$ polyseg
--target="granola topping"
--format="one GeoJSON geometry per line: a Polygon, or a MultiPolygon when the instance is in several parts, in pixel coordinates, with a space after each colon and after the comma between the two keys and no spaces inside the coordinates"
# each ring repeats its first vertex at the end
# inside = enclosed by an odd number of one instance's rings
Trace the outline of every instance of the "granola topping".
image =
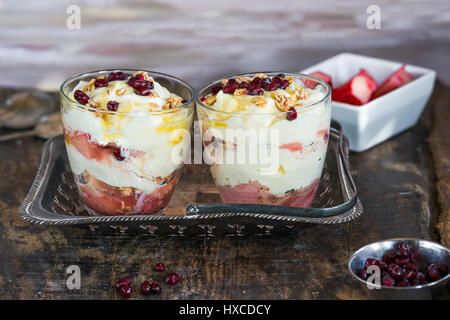
{"type": "Polygon", "coordinates": [[[286,112],[294,108],[299,108],[314,103],[321,94],[320,92],[314,93],[314,89],[305,88],[303,83],[292,76],[286,75],[281,73],[275,76],[268,76],[267,74],[259,73],[251,77],[237,76],[239,77],[228,79],[223,79],[220,84],[212,87],[210,94],[202,99],[207,105],[221,110],[233,112],[246,112],[252,110],[252,105],[255,111],[264,109],[267,113],[278,112],[286,112]],[[312,94],[314,101],[309,101],[312,94]]]}
{"type": "Polygon", "coordinates": [[[139,71],[127,76],[121,71],[101,75],[87,82],[81,81],[72,92],[73,99],[85,105],[101,110],[118,111],[118,112],[147,111],[155,112],[175,108],[182,104],[182,98],[172,93],[158,83],[145,71],[139,71]],[[117,109],[107,105],[109,101],[116,101],[118,105],[117,109]]]}

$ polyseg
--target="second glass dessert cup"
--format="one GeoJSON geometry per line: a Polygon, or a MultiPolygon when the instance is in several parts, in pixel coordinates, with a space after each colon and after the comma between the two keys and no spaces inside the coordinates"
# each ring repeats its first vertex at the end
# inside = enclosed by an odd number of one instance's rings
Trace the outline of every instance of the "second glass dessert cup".
{"type": "MultiPolygon", "coordinates": [[[[186,146],[190,143],[190,131],[193,123],[194,107],[194,91],[186,82],[165,74],[147,71],[158,88],[163,87],[183,100],[179,106],[165,110],[153,111],[133,110],[125,112],[105,110],[82,104],[73,98],[73,93],[81,81],[88,83],[94,79],[106,79],[109,74],[117,72],[126,77],[131,77],[139,70],[104,70],[82,74],[66,80],[60,88],[62,116],[65,142],[70,164],[81,199],[90,213],[105,215],[146,215],[162,212],[168,204],[179,180],[186,146]]],[[[135,98],[132,93],[129,101],[131,106],[134,99],[142,99],[142,95],[135,98]]]]}
{"type": "MultiPolygon", "coordinates": [[[[271,104],[273,100],[263,102],[261,108],[252,108],[257,111],[249,114],[245,98],[240,97],[249,90],[236,90],[234,94],[217,94],[218,90],[231,79],[253,79],[261,74],[251,73],[237,75],[213,82],[201,89],[197,96],[197,112],[200,123],[204,148],[204,157],[210,167],[213,178],[223,201],[227,203],[247,203],[281,205],[299,207],[309,207],[314,199],[320,179],[326,155],[331,118],[331,88],[323,81],[312,76],[296,73],[283,73],[284,78],[305,87],[306,82],[311,94],[321,95],[311,103],[297,104],[287,111],[265,112],[264,103],[271,104]],[[214,100],[214,95],[226,108],[220,108],[214,102],[208,104],[208,99],[214,100]],[[233,112],[229,112],[231,105],[233,112]]],[[[274,97],[283,91],[276,90],[250,97],[255,105],[263,97],[274,97]]],[[[263,74],[270,78],[277,77],[281,72],[270,72],[263,74]]]]}

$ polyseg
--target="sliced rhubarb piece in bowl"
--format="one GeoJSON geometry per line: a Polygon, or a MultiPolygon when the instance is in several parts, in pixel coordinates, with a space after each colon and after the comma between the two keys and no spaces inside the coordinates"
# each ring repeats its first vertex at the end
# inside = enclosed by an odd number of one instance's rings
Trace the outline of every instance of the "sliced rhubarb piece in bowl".
{"type": "Polygon", "coordinates": [[[373,94],[372,100],[383,95],[388,93],[410,82],[414,79],[412,75],[405,70],[405,65],[402,65],[401,67],[389,76],[373,94]]]}
{"type": "MultiPolygon", "coordinates": [[[[325,73],[320,71],[317,71],[309,74],[312,76],[318,78],[324,81],[332,88],[332,81],[331,76],[325,73]]],[[[309,79],[303,78],[302,80],[304,84],[307,88],[314,89],[314,88],[317,84],[317,82],[309,79]]]]}
{"type": "Polygon", "coordinates": [[[332,95],[332,100],[335,101],[346,103],[354,105],[361,105],[365,104],[370,101],[372,95],[377,88],[377,83],[372,77],[365,69],[361,69],[359,73],[354,76],[348,81],[344,84],[337,88],[333,90],[332,95]]]}

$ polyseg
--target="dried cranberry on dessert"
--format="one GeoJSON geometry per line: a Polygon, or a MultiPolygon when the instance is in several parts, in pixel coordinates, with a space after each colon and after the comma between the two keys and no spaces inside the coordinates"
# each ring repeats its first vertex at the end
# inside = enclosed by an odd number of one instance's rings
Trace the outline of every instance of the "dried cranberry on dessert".
{"type": "Polygon", "coordinates": [[[118,109],[119,103],[115,101],[108,101],[107,105],[107,109],[110,111],[117,111],[118,109]]]}
{"type": "Polygon", "coordinates": [[[108,82],[107,79],[96,79],[94,82],[94,84],[95,88],[104,87],[108,86],[108,82]]]}
{"type": "Polygon", "coordinates": [[[85,105],[89,100],[89,96],[87,94],[80,90],[76,90],[74,93],[74,98],[81,104],[85,105]]]}

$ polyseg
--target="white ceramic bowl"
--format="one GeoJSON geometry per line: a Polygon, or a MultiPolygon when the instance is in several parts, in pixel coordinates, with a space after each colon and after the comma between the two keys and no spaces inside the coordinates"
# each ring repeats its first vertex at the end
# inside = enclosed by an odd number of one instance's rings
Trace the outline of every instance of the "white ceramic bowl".
{"type": "MultiPolygon", "coordinates": [[[[342,124],[344,134],[348,137],[350,144],[350,150],[358,152],[364,151],[415,125],[419,118],[433,90],[436,72],[432,70],[406,64],[406,69],[415,78],[411,82],[362,106],[356,106],[339,102],[332,102],[332,118],[342,124]]],[[[310,67],[300,72],[308,74],[317,71],[321,71],[331,76],[334,88],[339,86],[347,81],[362,68],[366,69],[380,86],[388,76],[401,67],[402,63],[348,53],[342,53],[310,67]]]]}

